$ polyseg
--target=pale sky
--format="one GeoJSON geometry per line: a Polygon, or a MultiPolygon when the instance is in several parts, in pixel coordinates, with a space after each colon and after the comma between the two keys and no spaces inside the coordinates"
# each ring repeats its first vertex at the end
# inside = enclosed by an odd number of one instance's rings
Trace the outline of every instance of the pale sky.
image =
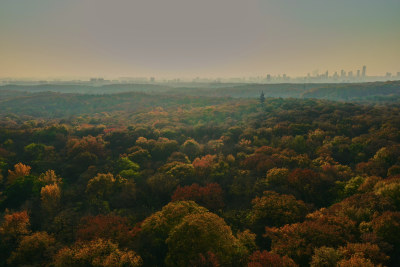
{"type": "Polygon", "coordinates": [[[356,70],[367,64],[367,75],[380,75],[389,72],[395,73],[400,71],[400,0],[394,0],[196,0],[0,0],[0,78],[11,77],[60,78],[98,77],[113,78],[126,76],[135,77],[238,77],[285,73],[291,76],[302,76],[317,70],[321,73],[327,71],[356,70]]]}

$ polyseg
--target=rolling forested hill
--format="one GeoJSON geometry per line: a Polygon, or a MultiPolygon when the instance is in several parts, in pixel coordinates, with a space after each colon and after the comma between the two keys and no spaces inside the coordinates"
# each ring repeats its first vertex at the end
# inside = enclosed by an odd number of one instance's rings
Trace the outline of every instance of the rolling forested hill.
{"type": "Polygon", "coordinates": [[[223,96],[251,98],[258,97],[263,90],[266,97],[316,98],[334,100],[352,101],[363,100],[371,100],[375,97],[400,96],[400,81],[392,81],[390,82],[353,83],[339,84],[341,83],[328,84],[308,83],[300,84],[248,84],[200,83],[186,83],[170,85],[156,84],[110,84],[98,86],[78,84],[61,85],[57,84],[31,85],[8,85],[0,86],[0,96],[16,94],[23,92],[31,92],[29,93],[42,92],[76,93],[83,94],[111,94],[129,92],[139,92],[151,94],[185,95],[200,96],[211,96],[218,97],[223,96]]]}

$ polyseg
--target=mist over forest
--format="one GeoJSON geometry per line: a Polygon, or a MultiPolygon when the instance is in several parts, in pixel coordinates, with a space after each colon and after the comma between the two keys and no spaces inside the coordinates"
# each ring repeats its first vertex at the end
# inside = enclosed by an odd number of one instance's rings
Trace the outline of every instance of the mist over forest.
{"type": "Polygon", "coordinates": [[[258,98],[262,91],[265,97],[277,98],[294,98],[305,99],[309,98],[339,101],[350,101],[364,103],[375,103],[396,102],[400,95],[400,82],[396,81],[378,82],[355,84],[269,84],[204,84],[200,88],[193,84],[184,85],[177,87],[158,84],[113,84],[97,86],[91,85],[61,84],[31,85],[8,85],[0,86],[0,113],[5,115],[8,113],[58,118],[72,115],[85,114],[123,110],[135,111],[147,107],[167,107],[182,103],[193,105],[210,105],[227,101],[240,101],[258,98]]]}

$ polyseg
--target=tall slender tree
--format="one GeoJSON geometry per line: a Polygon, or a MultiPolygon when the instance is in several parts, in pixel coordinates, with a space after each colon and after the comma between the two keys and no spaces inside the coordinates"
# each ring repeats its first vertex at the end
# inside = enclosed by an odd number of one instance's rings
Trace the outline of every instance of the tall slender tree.
{"type": "Polygon", "coordinates": [[[260,101],[261,106],[263,107],[264,106],[265,98],[263,91],[262,91],[259,99],[260,101]]]}

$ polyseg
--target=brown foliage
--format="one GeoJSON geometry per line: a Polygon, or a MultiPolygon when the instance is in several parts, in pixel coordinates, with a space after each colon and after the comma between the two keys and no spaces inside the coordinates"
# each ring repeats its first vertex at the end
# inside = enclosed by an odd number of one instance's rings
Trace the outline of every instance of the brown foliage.
{"type": "Polygon", "coordinates": [[[61,198],[61,190],[58,184],[50,184],[41,188],[41,195],[42,207],[48,212],[54,212],[55,210],[59,205],[61,198]]]}
{"type": "Polygon", "coordinates": [[[197,259],[193,260],[190,262],[190,266],[197,267],[219,267],[220,265],[219,261],[216,255],[213,253],[209,251],[208,252],[204,254],[200,253],[197,259]]]}
{"type": "Polygon", "coordinates": [[[375,264],[383,264],[387,262],[389,258],[388,256],[383,253],[378,245],[369,243],[349,243],[345,246],[339,248],[339,251],[342,256],[346,259],[350,260],[353,255],[357,255],[369,260],[375,264]]]}
{"type": "Polygon", "coordinates": [[[224,207],[223,193],[222,189],[220,185],[216,183],[212,183],[202,187],[197,184],[194,184],[190,186],[186,186],[182,187],[178,186],[171,198],[173,202],[174,201],[188,200],[192,200],[196,202],[200,205],[215,211],[224,207]]]}
{"type": "Polygon", "coordinates": [[[400,212],[396,212],[386,211],[381,215],[377,217],[372,220],[372,226],[374,233],[385,241],[395,246],[396,247],[400,246],[400,212]]]}
{"type": "Polygon", "coordinates": [[[107,239],[111,240],[123,246],[127,246],[132,240],[135,234],[132,230],[132,228],[129,224],[127,219],[122,217],[111,215],[99,215],[93,216],[82,217],[80,225],[77,231],[77,240],[87,241],[94,240],[98,238],[107,239]]]}
{"type": "Polygon", "coordinates": [[[319,211],[309,216],[309,219],[301,223],[289,224],[279,228],[266,228],[266,236],[272,239],[272,252],[282,255],[287,255],[295,260],[298,264],[306,264],[310,262],[314,249],[323,246],[327,246],[336,247],[344,244],[350,240],[354,240],[357,229],[355,223],[352,221],[342,217],[322,215],[319,211]]]}
{"type": "Polygon", "coordinates": [[[0,233],[3,237],[4,238],[11,238],[15,239],[21,237],[21,236],[29,234],[30,220],[27,211],[23,211],[19,212],[16,212],[9,214],[4,215],[4,220],[0,228],[0,233]]]}
{"type": "MultiPolygon", "coordinates": [[[[370,260],[363,257],[359,255],[355,255],[348,259],[344,259],[338,262],[338,267],[377,267],[377,265],[373,264],[370,260]]],[[[380,266],[382,265],[378,265],[378,267],[380,266]]]]}
{"type": "Polygon", "coordinates": [[[216,155],[209,155],[209,154],[200,158],[196,158],[193,162],[193,166],[198,174],[200,175],[204,175],[209,174],[214,163],[215,163],[216,155]]]}
{"type": "Polygon", "coordinates": [[[249,258],[248,267],[293,267],[298,266],[293,260],[286,256],[282,256],[263,250],[265,251],[255,251],[249,258]]]}
{"type": "Polygon", "coordinates": [[[247,157],[242,163],[243,166],[247,169],[257,170],[259,172],[266,172],[266,171],[275,167],[280,167],[278,166],[282,165],[281,159],[274,154],[278,151],[272,147],[264,146],[259,148],[255,151],[255,153],[247,157]]]}
{"type": "Polygon", "coordinates": [[[108,240],[97,239],[89,242],[79,242],[70,247],[66,247],[62,249],[55,255],[53,264],[57,267],[70,266],[97,266],[102,267],[125,266],[134,267],[143,265],[141,257],[131,250],[120,250],[116,244],[108,240]]]}
{"type": "Polygon", "coordinates": [[[320,206],[325,204],[330,196],[326,194],[332,185],[333,184],[329,185],[328,181],[324,179],[319,174],[312,170],[308,169],[295,169],[289,174],[288,179],[288,183],[291,188],[297,192],[298,192],[299,198],[307,202],[312,202],[320,206]]]}
{"type": "Polygon", "coordinates": [[[257,197],[254,199],[252,201],[253,208],[250,214],[250,221],[254,224],[258,224],[262,223],[264,227],[265,226],[281,226],[285,224],[297,222],[303,219],[308,212],[308,208],[306,204],[302,201],[296,200],[294,196],[290,195],[281,195],[275,192],[271,191],[265,191],[262,197],[257,197]]]}
{"type": "Polygon", "coordinates": [[[333,205],[325,210],[324,208],[324,213],[348,218],[358,223],[365,221],[370,221],[374,216],[377,213],[383,212],[387,210],[393,210],[394,208],[393,204],[386,198],[382,196],[377,195],[373,193],[366,193],[362,194],[356,194],[338,203],[333,205]]]}
{"type": "Polygon", "coordinates": [[[101,157],[105,156],[105,143],[101,136],[99,136],[95,137],[90,135],[84,137],[80,139],[74,138],[69,139],[66,148],[67,146],[67,151],[70,156],[74,156],[80,153],[89,152],[99,157],[101,157]]]}
{"type": "Polygon", "coordinates": [[[42,266],[48,263],[52,257],[55,252],[55,246],[56,240],[45,232],[37,232],[30,235],[23,237],[19,244],[17,248],[11,255],[7,262],[11,266],[23,266],[30,265],[37,266],[41,265],[42,266]]]}
{"type": "Polygon", "coordinates": [[[89,181],[87,185],[86,192],[92,197],[97,197],[101,199],[107,197],[112,193],[116,180],[112,174],[111,173],[105,174],[100,174],[100,173],[90,180],[89,181]]]}
{"type": "Polygon", "coordinates": [[[42,173],[39,177],[39,181],[47,185],[50,184],[60,184],[62,181],[62,179],[56,175],[55,171],[53,170],[49,170],[44,173],[42,173]]]}

